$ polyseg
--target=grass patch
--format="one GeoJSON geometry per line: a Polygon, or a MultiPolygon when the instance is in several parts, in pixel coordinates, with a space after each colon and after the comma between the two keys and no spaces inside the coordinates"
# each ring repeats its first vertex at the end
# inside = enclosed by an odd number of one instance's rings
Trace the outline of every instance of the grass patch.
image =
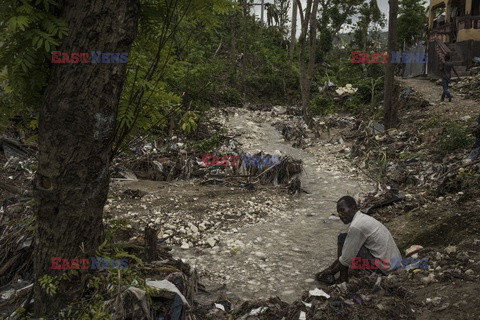
{"type": "Polygon", "coordinates": [[[440,118],[437,116],[435,116],[422,122],[421,126],[420,124],[420,129],[425,129],[439,127],[441,124],[440,118]]]}
{"type": "Polygon", "coordinates": [[[437,152],[443,155],[457,151],[469,148],[473,145],[473,138],[470,134],[470,129],[464,126],[455,123],[451,123],[446,126],[444,131],[438,140],[436,144],[436,148],[437,152]]]}
{"type": "Polygon", "coordinates": [[[408,152],[401,152],[398,156],[398,157],[400,160],[409,161],[415,159],[421,160],[425,160],[426,158],[426,154],[422,152],[412,152],[414,153],[408,152]]]}
{"type": "Polygon", "coordinates": [[[332,114],[336,112],[336,108],[335,101],[330,97],[324,95],[320,93],[314,96],[310,103],[310,107],[311,111],[314,116],[322,116],[332,114]]]}
{"type": "Polygon", "coordinates": [[[211,137],[202,140],[196,141],[190,143],[191,147],[198,152],[204,152],[202,153],[209,152],[217,148],[221,145],[223,136],[223,132],[219,132],[221,133],[217,133],[211,137]]]}

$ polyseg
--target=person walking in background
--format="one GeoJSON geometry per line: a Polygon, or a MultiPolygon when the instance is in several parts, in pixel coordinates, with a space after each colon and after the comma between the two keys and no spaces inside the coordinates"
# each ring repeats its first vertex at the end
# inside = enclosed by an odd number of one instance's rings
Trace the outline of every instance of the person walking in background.
{"type": "Polygon", "coordinates": [[[459,79],[461,79],[460,78],[456,70],[454,69],[453,64],[450,60],[451,59],[450,54],[447,53],[440,69],[441,71],[443,92],[441,97],[441,101],[444,101],[445,97],[449,97],[449,102],[451,102],[452,97],[448,89],[449,84],[451,77],[451,70],[453,70],[459,79]]]}

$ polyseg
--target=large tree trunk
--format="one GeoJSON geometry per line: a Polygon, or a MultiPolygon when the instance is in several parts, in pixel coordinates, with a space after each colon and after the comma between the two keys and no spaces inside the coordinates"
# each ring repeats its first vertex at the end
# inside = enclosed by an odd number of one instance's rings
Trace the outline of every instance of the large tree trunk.
{"type": "MultiPolygon", "coordinates": [[[[398,105],[394,92],[394,71],[395,65],[392,63],[387,63],[385,66],[384,95],[384,124],[386,129],[394,127],[398,124],[397,105],[398,105]]],[[[396,38],[397,30],[396,30],[398,6],[398,0],[389,0],[389,18],[388,41],[388,51],[391,55],[391,52],[396,50],[396,38]]]]}
{"type": "Polygon", "coordinates": [[[297,15],[298,15],[297,10],[298,6],[296,0],[292,0],[292,11],[291,30],[290,49],[290,62],[294,61],[293,60],[294,53],[295,49],[296,35],[297,15]]]}
{"type": "Polygon", "coordinates": [[[246,92],[246,65],[247,61],[246,59],[247,53],[248,31],[248,16],[249,12],[248,8],[248,4],[247,0],[244,0],[243,3],[244,25],[243,44],[242,68],[242,91],[243,97],[245,100],[246,92]]]}
{"type": "MultiPolygon", "coordinates": [[[[50,296],[39,286],[39,279],[45,275],[61,276],[64,270],[52,270],[51,257],[70,259],[95,257],[95,251],[104,238],[102,216],[103,208],[108,194],[109,178],[108,168],[112,145],[117,108],[127,67],[126,63],[84,63],[74,64],[53,64],[51,78],[43,99],[39,120],[39,165],[36,180],[36,195],[38,203],[37,230],[34,259],[35,264],[34,307],[36,316],[53,315],[69,303],[74,302],[84,290],[81,279],[85,274],[71,281],[61,281],[57,295],[50,296]]],[[[128,52],[137,31],[139,8],[138,0],[115,1],[111,0],[88,0],[82,1],[66,0],[62,17],[69,24],[69,34],[59,50],[66,53],[99,51],[114,53],[128,52]]]]}
{"type": "Polygon", "coordinates": [[[312,0],[307,0],[307,4],[305,10],[305,14],[302,25],[302,31],[299,39],[300,47],[299,67],[300,75],[300,83],[302,106],[302,112],[306,123],[310,126],[311,124],[311,114],[309,108],[310,93],[311,81],[313,76],[315,63],[316,37],[316,27],[318,4],[318,0],[313,0],[313,6],[312,4],[312,0]],[[306,59],[305,59],[307,48],[309,52],[308,70],[306,64],[306,59]],[[310,26],[310,32],[308,44],[307,43],[307,31],[310,26]]]}
{"type": "Polygon", "coordinates": [[[264,0],[261,0],[261,23],[263,26],[264,22],[264,0]]]}
{"type": "Polygon", "coordinates": [[[303,106],[303,113],[305,116],[305,120],[308,125],[312,128],[312,118],[309,106],[310,98],[310,93],[311,84],[314,73],[315,62],[316,50],[316,42],[317,24],[317,20],[318,0],[314,0],[312,11],[310,18],[310,25],[309,48],[309,57],[307,74],[306,85],[307,90],[305,90],[306,97],[305,98],[305,103],[303,106]]]}

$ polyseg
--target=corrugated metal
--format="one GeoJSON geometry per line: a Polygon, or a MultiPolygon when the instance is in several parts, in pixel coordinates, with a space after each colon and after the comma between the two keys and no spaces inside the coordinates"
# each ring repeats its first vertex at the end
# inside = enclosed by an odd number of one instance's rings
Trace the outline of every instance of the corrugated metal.
{"type": "MultiPolygon", "coordinates": [[[[404,68],[403,77],[408,78],[414,77],[425,74],[426,68],[427,63],[406,63],[405,65],[404,63],[404,68]]],[[[408,49],[404,51],[406,52],[419,53],[425,53],[425,47],[423,43],[422,43],[408,49]]]]}

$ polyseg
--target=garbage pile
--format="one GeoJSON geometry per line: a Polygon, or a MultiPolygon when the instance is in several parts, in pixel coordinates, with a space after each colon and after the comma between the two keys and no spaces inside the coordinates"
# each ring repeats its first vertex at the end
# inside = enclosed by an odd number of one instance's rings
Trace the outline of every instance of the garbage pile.
{"type": "Polygon", "coordinates": [[[194,163],[195,157],[188,153],[190,150],[185,142],[177,136],[174,136],[170,139],[163,139],[163,141],[156,141],[144,143],[130,148],[130,154],[119,156],[115,158],[111,166],[111,177],[116,179],[135,180],[141,179],[145,180],[164,181],[171,181],[177,179],[187,179],[204,176],[205,172],[200,167],[198,163],[194,163]]]}
{"type": "Polygon", "coordinates": [[[386,131],[380,123],[373,121],[362,123],[356,131],[349,136],[352,140],[352,157],[359,169],[366,171],[370,171],[369,176],[376,181],[385,181],[388,186],[410,190],[421,188],[427,186],[434,189],[445,180],[448,174],[457,174],[456,169],[462,167],[462,161],[466,155],[462,153],[441,155],[428,149],[435,146],[431,144],[443,133],[445,127],[431,128],[426,128],[421,131],[415,128],[390,129],[386,131]]]}
{"type": "Polygon", "coordinates": [[[287,119],[280,119],[274,123],[274,127],[281,132],[284,137],[285,141],[293,141],[292,146],[299,148],[303,147],[305,144],[305,139],[307,136],[307,126],[303,120],[299,119],[299,117],[290,116],[289,115],[287,119]]]}
{"type": "Polygon", "coordinates": [[[272,106],[267,104],[255,103],[246,103],[246,105],[244,107],[252,111],[270,111],[272,110],[272,106]]]}
{"type": "Polygon", "coordinates": [[[284,211],[288,203],[284,196],[271,194],[261,190],[255,193],[255,197],[259,202],[250,200],[249,187],[253,188],[253,184],[247,184],[241,187],[233,188],[218,185],[213,192],[227,199],[224,201],[203,196],[192,184],[178,185],[171,187],[176,189],[181,187],[185,191],[184,195],[174,191],[169,194],[167,203],[163,200],[164,196],[157,193],[147,194],[141,197],[125,201],[119,197],[125,192],[120,186],[112,185],[111,190],[111,196],[104,208],[106,225],[113,224],[117,221],[129,221],[122,229],[122,239],[134,243],[141,243],[145,240],[141,230],[147,225],[156,230],[156,235],[161,243],[169,246],[178,245],[184,250],[197,247],[214,249],[218,247],[220,233],[234,230],[237,225],[242,224],[255,223],[268,216],[272,216],[284,211]],[[235,201],[231,198],[239,198],[245,192],[245,200],[235,201]]]}
{"type": "Polygon", "coordinates": [[[476,304],[468,304],[466,296],[456,296],[448,293],[448,288],[444,291],[439,291],[432,288],[438,288],[442,290],[453,281],[459,282],[459,286],[474,285],[478,278],[480,268],[474,261],[479,256],[478,247],[480,240],[475,242],[458,246],[448,246],[439,250],[425,249],[421,246],[413,246],[406,250],[406,255],[414,259],[422,258],[428,260],[428,267],[423,270],[412,264],[404,269],[395,270],[385,277],[363,270],[355,270],[348,283],[337,284],[328,286],[319,283],[318,288],[303,292],[300,299],[290,304],[285,303],[276,297],[264,300],[243,302],[238,308],[232,307],[232,303],[220,300],[210,306],[202,306],[197,313],[202,319],[211,320],[266,320],[345,319],[366,319],[370,318],[393,319],[413,319],[422,314],[429,314],[433,317],[437,318],[448,309],[452,312],[449,317],[455,315],[459,318],[465,317],[476,308],[476,304]]]}
{"type": "Polygon", "coordinates": [[[197,154],[175,135],[171,140],[162,144],[155,142],[147,143],[142,146],[131,148],[131,155],[118,157],[111,166],[111,175],[114,180],[121,181],[151,180],[156,181],[191,180],[204,184],[244,185],[248,183],[272,184],[276,185],[287,184],[302,171],[302,162],[291,157],[276,154],[279,163],[267,164],[256,161],[259,157],[271,158],[273,156],[260,152],[244,157],[240,157],[241,149],[233,138],[224,137],[224,142],[212,155],[220,160],[223,156],[239,158],[239,162],[229,161],[227,163],[211,164],[204,163],[201,154],[197,154]]]}
{"type": "Polygon", "coordinates": [[[357,92],[359,88],[355,88],[351,85],[353,84],[346,84],[345,87],[338,87],[335,91],[338,96],[343,97],[351,95],[357,92]]]}
{"type": "MultiPolygon", "coordinates": [[[[124,281],[118,285],[118,290],[103,291],[104,302],[112,319],[118,320],[133,319],[143,319],[147,320],[160,319],[182,320],[187,319],[193,320],[198,319],[194,314],[194,295],[199,286],[196,271],[179,260],[174,260],[168,252],[163,251],[157,253],[157,257],[162,259],[146,262],[142,265],[133,265],[130,261],[129,268],[137,269],[140,275],[145,281],[144,287],[135,279],[129,283],[127,279],[121,279],[119,270],[118,281],[124,281]]],[[[21,271],[17,270],[15,279],[8,284],[0,286],[0,318],[16,319],[20,318],[16,311],[19,307],[30,308],[33,296],[33,260],[28,256],[28,278],[20,277],[21,271]]],[[[109,282],[102,285],[109,286],[113,285],[109,282]]],[[[98,275],[107,271],[99,271],[98,275]]],[[[82,302],[88,304],[90,300],[82,302]]],[[[109,278],[105,273],[105,279],[109,278]]]]}
{"type": "Polygon", "coordinates": [[[480,63],[477,63],[478,66],[475,66],[470,69],[472,75],[468,76],[462,77],[460,81],[452,82],[451,87],[457,92],[465,99],[470,99],[480,101],[480,63]]]}
{"type": "Polygon", "coordinates": [[[33,249],[34,209],[32,199],[32,182],[34,177],[36,162],[34,155],[36,150],[34,146],[22,144],[16,139],[1,137],[0,142],[0,270],[0,308],[12,312],[25,300],[32,290],[31,282],[33,278],[33,249]]]}

